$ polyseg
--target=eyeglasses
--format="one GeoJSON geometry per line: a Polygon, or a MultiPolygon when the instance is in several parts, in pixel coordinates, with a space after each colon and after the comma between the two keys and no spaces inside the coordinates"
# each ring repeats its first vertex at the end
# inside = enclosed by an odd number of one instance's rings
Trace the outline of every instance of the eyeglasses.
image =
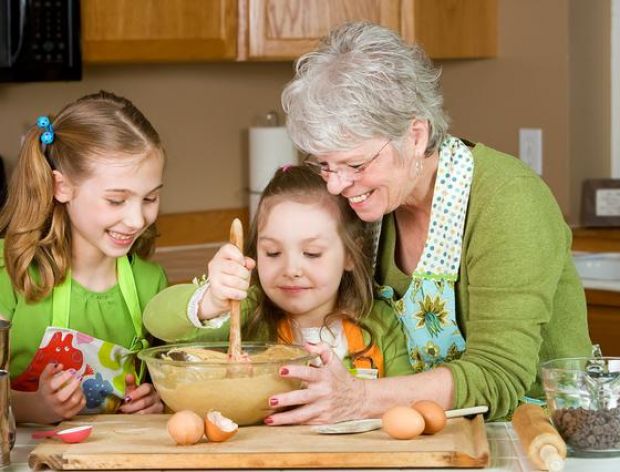
{"type": "Polygon", "coordinates": [[[341,179],[348,181],[354,181],[360,178],[363,172],[376,160],[391,141],[390,139],[371,157],[364,162],[358,165],[345,164],[342,168],[334,170],[330,169],[327,163],[318,162],[316,158],[309,154],[306,156],[303,163],[326,180],[332,175],[336,175],[341,179]]]}

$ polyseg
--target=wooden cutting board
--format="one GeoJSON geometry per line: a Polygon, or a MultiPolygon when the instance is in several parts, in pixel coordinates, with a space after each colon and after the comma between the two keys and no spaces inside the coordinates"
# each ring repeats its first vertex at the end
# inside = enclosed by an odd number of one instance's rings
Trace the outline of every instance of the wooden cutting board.
{"type": "Polygon", "coordinates": [[[76,420],[63,423],[61,429],[90,423],[94,426],[92,434],[84,443],[66,444],[54,439],[44,439],[29,455],[29,466],[37,471],[46,467],[60,470],[107,469],[224,469],[247,468],[251,469],[324,468],[404,468],[447,467],[478,468],[487,466],[489,461],[489,449],[482,417],[479,415],[472,420],[461,418],[451,419],[443,431],[433,436],[421,436],[412,440],[394,440],[380,430],[350,435],[322,435],[312,431],[310,426],[269,427],[265,425],[242,427],[234,437],[223,443],[209,443],[204,440],[192,446],[176,446],[166,432],[166,423],[169,415],[119,415],[78,416],[76,420]]]}

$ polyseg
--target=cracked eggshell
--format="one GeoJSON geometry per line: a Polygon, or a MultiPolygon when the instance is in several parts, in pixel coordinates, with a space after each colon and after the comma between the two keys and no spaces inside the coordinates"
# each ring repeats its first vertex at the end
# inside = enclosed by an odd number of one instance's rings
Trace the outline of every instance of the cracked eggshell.
{"type": "Polygon", "coordinates": [[[209,441],[214,442],[222,442],[228,440],[238,432],[238,425],[230,419],[223,416],[220,412],[212,410],[207,413],[204,423],[205,433],[209,441]]]}

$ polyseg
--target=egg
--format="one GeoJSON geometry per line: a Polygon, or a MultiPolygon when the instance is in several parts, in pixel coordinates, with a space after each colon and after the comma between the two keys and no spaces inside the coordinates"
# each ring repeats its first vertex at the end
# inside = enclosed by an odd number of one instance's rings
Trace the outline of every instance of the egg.
{"type": "Polygon", "coordinates": [[[209,441],[214,442],[222,442],[227,440],[233,436],[238,430],[238,425],[230,419],[225,417],[218,411],[210,410],[205,417],[205,433],[209,441]]]}
{"type": "Polygon", "coordinates": [[[182,410],[172,415],[167,424],[167,431],[171,438],[179,445],[189,445],[197,443],[201,439],[204,434],[204,422],[200,415],[190,410],[182,410]]]}
{"type": "Polygon", "coordinates": [[[390,436],[396,439],[412,439],[420,435],[423,431],[425,427],[424,419],[419,412],[409,407],[403,406],[396,406],[387,410],[382,417],[383,430],[390,436]]]}
{"type": "Polygon", "coordinates": [[[440,405],[433,401],[429,400],[416,401],[412,406],[412,408],[420,413],[424,419],[425,423],[424,434],[434,434],[444,429],[447,423],[447,418],[444,410],[440,405]]]}

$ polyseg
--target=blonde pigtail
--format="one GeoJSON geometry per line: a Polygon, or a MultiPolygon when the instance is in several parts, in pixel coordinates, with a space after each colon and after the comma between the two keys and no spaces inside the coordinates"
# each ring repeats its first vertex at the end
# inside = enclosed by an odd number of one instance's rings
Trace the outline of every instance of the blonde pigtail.
{"type": "MultiPolygon", "coordinates": [[[[54,285],[59,271],[55,266],[58,261],[51,255],[59,253],[58,248],[50,248],[50,244],[44,242],[49,232],[55,211],[53,174],[50,165],[43,153],[40,140],[41,130],[33,126],[26,134],[19,158],[10,183],[7,201],[0,216],[0,227],[5,235],[5,265],[17,291],[30,301],[37,301],[49,294],[54,285]],[[31,268],[39,269],[34,272],[31,268]]],[[[51,246],[65,246],[66,241],[52,241],[51,246]]]]}

